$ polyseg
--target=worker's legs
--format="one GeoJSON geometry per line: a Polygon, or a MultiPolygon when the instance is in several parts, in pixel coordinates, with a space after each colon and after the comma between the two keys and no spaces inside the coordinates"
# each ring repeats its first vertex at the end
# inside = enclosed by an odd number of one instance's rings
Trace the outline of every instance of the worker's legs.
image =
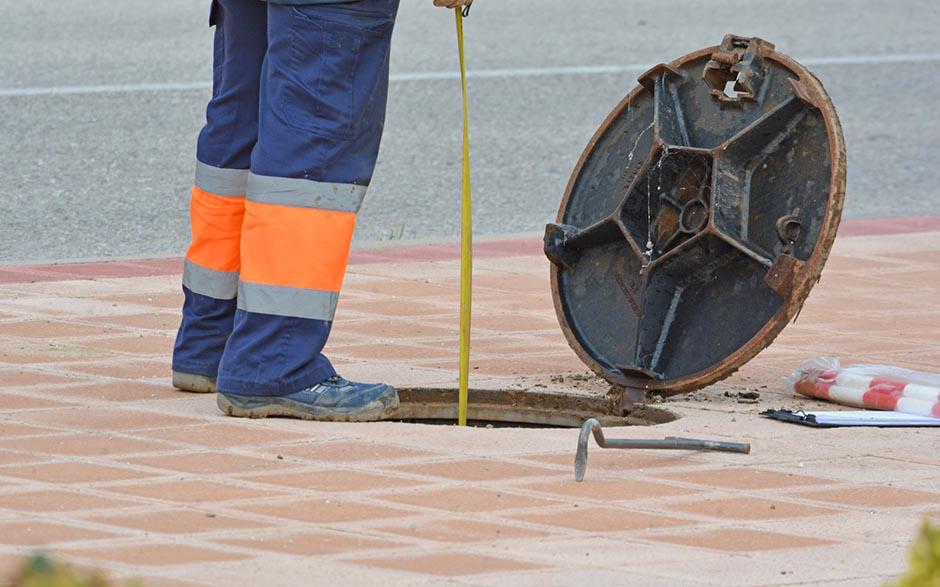
{"type": "Polygon", "coordinates": [[[214,380],[235,315],[237,286],[240,267],[240,241],[251,153],[257,139],[260,74],[266,47],[266,5],[258,0],[218,0],[212,8],[216,28],[214,44],[213,94],[206,111],[206,123],[198,138],[196,171],[190,206],[192,229],[192,241],[186,255],[183,278],[184,302],[182,323],[177,337],[173,359],[174,380],[182,389],[210,391],[199,386],[197,379],[214,380]]]}
{"type": "MultiPolygon", "coordinates": [[[[245,396],[286,396],[322,383],[336,374],[331,364],[321,353],[328,337],[343,277],[358,210],[372,176],[384,122],[388,80],[389,49],[398,0],[361,0],[349,3],[291,6],[270,4],[268,8],[268,50],[263,69],[258,143],[253,150],[241,244],[241,269],[234,326],[219,369],[218,388],[224,393],[245,396]]],[[[329,393],[341,396],[343,387],[339,385],[329,393]]]]}

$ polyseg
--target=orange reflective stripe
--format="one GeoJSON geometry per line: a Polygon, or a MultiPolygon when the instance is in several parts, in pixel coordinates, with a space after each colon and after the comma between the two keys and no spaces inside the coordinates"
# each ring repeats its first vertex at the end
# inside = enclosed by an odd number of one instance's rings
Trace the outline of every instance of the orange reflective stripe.
{"type": "Polygon", "coordinates": [[[336,292],[340,291],[345,271],[356,220],[356,213],[268,204],[248,201],[242,236],[242,267],[241,278],[243,282],[336,292]]]}
{"type": "Polygon", "coordinates": [[[240,267],[240,239],[245,209],[245,197],[217,196],[193,186],[190,210],[192,229],[192,241],[186,255],[187,259],[205,268],[226,272],[237,272],[240,267]]]}

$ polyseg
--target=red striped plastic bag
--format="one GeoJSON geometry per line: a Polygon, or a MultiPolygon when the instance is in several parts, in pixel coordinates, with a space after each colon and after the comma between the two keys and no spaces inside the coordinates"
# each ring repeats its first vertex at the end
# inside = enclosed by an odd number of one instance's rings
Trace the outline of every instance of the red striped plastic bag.
{"type": "Polygon", "coordinates": [[[802,395],[858,408],[895,411],[908,414],[940,418],[940,375],[915,371],[886,365],[856,365],[842,367],[838,358],[818,357],[802,362],[796,370],[783,379],[787,387],[802,395]]]}

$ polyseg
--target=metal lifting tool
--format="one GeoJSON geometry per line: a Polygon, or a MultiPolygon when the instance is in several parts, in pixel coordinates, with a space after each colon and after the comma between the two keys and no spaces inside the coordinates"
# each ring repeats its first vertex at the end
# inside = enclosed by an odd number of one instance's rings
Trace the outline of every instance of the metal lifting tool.
{"type": "Polygon", "coordinates": [[[578,482],[582,481],[586,472],[588,453],[588,441],[592,433],[599,447],[604,448],[627,449],[646,449],[689,450],[729,452],[750,454],[750,445],[746,443],[740,443],[672,437],[668,437],[660,440],[654,439],[609,439],[605,438],[600,422],[593,417],[583,423],[580,434],[575,460],[575,478],[578,482]]]}

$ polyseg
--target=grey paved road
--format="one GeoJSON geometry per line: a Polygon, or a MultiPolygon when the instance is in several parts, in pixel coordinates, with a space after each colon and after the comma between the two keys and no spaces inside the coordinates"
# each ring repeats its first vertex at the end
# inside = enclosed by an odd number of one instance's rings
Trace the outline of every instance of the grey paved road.
{"type": "MultiPolygon", "coordinates": [[[[637,69],[718,42],[725,32],[761,36],[812,67],[827,85],[841,115],[849,148],[848,218],[940,213],[940,119],[935,102],[940,81],[940,4],[933,0],[633,0],[564,1],[478,0],[467,26],[469,68],[481,73],[471,80],[476,226],[481,234],[537,231],[553,216],[572,167],[597,125],[633,84],[637,69]]],[[[208,91],[211,32],[206,26],[206,2],[190,0],[48,0],[44,2],[0,1],[0,262],[179,254],[188,239],[187,190],[191,180],[194,143],[208,91]]],[[[386,135],[373,185],[360,219],[357,241],[446,237],[458,231],[459,121],[458,84],[448,75],[455,67],[452,15],[431,6],[431,0],[403,0],[393,53],[393,81],[386,135]]]]}

